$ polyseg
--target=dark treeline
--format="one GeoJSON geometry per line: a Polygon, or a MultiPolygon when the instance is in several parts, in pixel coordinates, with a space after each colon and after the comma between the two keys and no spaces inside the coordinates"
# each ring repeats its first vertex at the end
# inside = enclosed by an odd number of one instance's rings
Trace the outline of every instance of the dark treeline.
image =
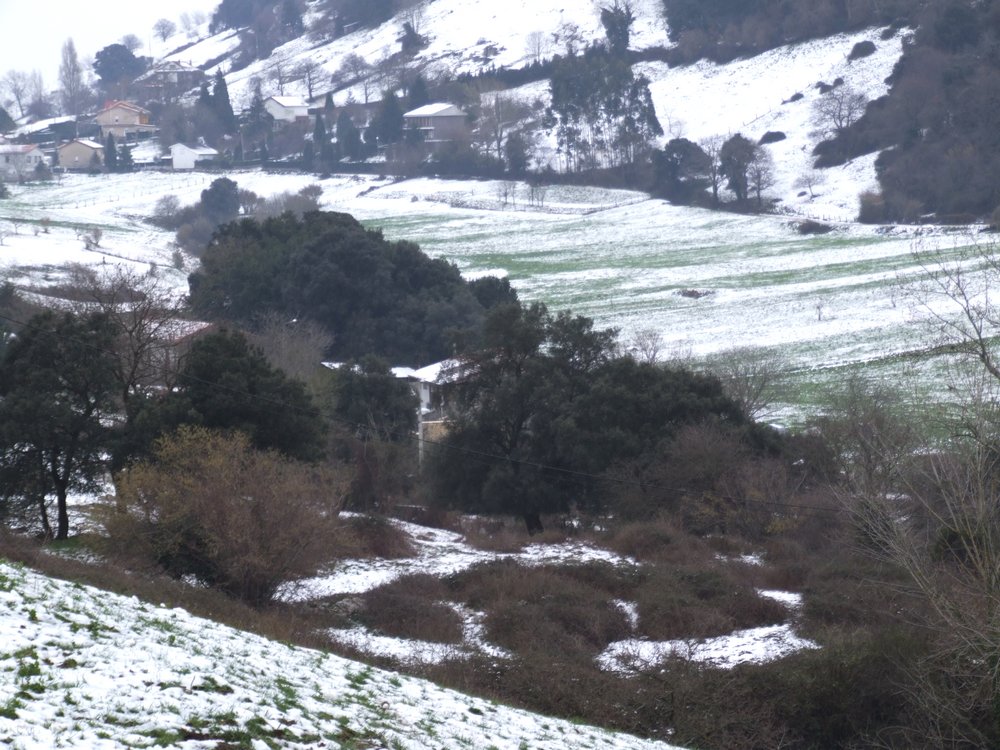
{"type": "Polygon", "coordinates": [[[1000,58],[996,53],[1000,39],[1000,2],[928,4],[917,18],[919,22],[912,43],[904,46],[904,52],[891,77],[892,89],[887,96],[870,104],[864,117],[832,141],[817,147],[820,166],[839,163],[856,155],[882,150],[877,166],[883,194],[864,196],[861,219],[868,221],[916,221],[926,214],[934,214],[937,220],[968,222],[991,214],[1000,204],[1000,145],[997,124],[1000,119],[1000,58]]]}
{"type": "Polygon", "coordinates": [[[671,39],[677,45],[669,52],[669,60],[674,63],[688,63],[704,57],[723,62],[742,56],[749,56],[783,45],[880,24],[907,23],[924,3],[919,0],[890,0],[883,2],[868,0],[662,0],[671,39]]]}

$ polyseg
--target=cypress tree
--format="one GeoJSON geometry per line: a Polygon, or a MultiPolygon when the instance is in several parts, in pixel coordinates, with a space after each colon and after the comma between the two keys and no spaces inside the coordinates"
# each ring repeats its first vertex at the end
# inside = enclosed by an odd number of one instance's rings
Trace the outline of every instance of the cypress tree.
{"type": "Polygon", "coordinates": [[[121,172],[132,172],[134,169],[134,162],[130,146],[127,144],[122,144],[119,150],[118,159],[118,170],[121,172]]]}
{"type": "Polygon", "coordinates": [[[230,134],[235,132],[237,127],[235,115],[232,107],[227,85],[224,77],[220,71],[217,71],[215,75],[212,99],[213,107],[223,128],[225,133],[230,134]]]}
{"type": "Polygon", "coordinates": [[[105,166],[109,172],[114,172],[118,171],[118,155],[117,148],[113,134],[109,133],[106,140],[105,147],[105,166]]]}

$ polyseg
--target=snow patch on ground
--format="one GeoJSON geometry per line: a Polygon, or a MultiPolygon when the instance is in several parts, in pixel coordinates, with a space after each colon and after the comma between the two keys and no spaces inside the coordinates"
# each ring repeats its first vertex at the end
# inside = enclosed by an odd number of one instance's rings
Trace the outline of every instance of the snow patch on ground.
{"type": "Polygon", "coordinates": [[[613,643],[599,655],[597,661],[602,670],[626,674],[656,669],[673,657],[700,663],[709,667],[727,669],[746,663],[762,664],[779,659],[801,650],[821,648],[816,642],[797,636],[789,623],[743,630],[715,638],[665,641],[654,641],[631,639],[613,643]]]}
{"type": "Polygon", "coordinates": [[[401,521],[392,521],[408,534],[416,550],[416,557],[400,559],[382,559],[378,558],[341,561],[319,575],[286,587],[280,595],[288,601],[306,601],[340,595],[364,593],[405,575],[424,574],[442,577],[463,571],[475,565],[494,561],[507,560],[530,566],[580,564],[604,562],[614,565],[637,565],[636,560],[587,544],[576,542],[531,545],[516,553],[502,553],[479,550],[466,543],[461,534],[445,530],[428,528],[401,521]]]}

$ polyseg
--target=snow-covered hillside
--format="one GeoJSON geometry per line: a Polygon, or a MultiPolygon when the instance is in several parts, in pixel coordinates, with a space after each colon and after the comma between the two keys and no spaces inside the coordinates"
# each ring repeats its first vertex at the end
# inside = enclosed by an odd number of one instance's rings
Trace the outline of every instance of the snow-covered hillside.
{"type": "MultiPolygon", "coordinates": [[[[811,192],[796,183],[810,170],[812,149],[823,137],[812,116],[820,82],[831,84],[838,79],[873,101],[887,92],[885,80],[900,57],[906,32],[899,32],[884,41],[878,28],[788,46],[722,65],[704,61],[688,66],[670,67],[663,63],[643,63],[635,69],[648,77],[655,107],[668,138],[681,136],[694,140],[740,132],[755,140],[769,131],[781,131],[787,138],[768,147],[776,165],[776,180],[768,194],[780,200],[782,209],[814,218],[848,222],[857,216],[857,194],[876,187],[873,157],[820,173],[811,192]],[[852,62],[847,58],[856,43],[874,42],[876,53],[852,62]]],[[[415,22],[429,43],[407,65],[432,80],[443,74],[479,73],[494,67],[514,68],[605,39],[599,16],[602,3],[591,0],[523,0],[489,5],[465,0],[434,0],[373,29],[361,29],[328,43],[308,33],[276,49],[270,57],[230,73],[231,57],[239,40],[232,30],[205,39],[168,57],[224,72],[236,108],[249,104],[252,79],[260,79],[265,94],[279,93],[272,73],[277,67],[285,70],[282,94],[306,96],[306,83],[288,74],[305,61],[321,68],[314,96],[332,88],[331,79],[348,55],[359,55],[373,66],[399,50],[398,38],[404,21],[415,22]]],[[[670,45],[660,0],[638,0],[631,4],[636,15],[630,46],[635,50],[670,45]]],[[[525,103],[548,102],[548,83],[543,81],[510,92],[525,103]]],[[[335,104],[366,100],[363,85],[336,92],[335,104]]],[[[541,138],[537,163],[555,163],[553,139],[541,138]]],[[[384,83],[374,72],[367,95],[377,99],[384,83]]]]}
{"type": "Polygon", "coordinates": [[[363,747],[402,750],[424,750],[429,747],[563,750],[567,748],[611,748],[619,750],[670,750],[668,745],[512,709],[321,652],[287,646],[197,618],[181,610],[158,607],[88,587],[57,581],[0,561],[0,745],[12,750],[101,749],[167,746],[190,748],[238,747],[269,748],[363,747]]]}

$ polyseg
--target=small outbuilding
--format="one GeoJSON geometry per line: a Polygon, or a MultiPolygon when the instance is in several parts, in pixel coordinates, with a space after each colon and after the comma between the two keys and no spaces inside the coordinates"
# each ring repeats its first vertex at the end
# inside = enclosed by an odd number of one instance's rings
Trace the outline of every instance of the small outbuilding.
{"type": "Polygon", "coordinates": [[[181,170],[194,169],[199,163],[210,162],[215,160],[219,157],[219,153],[216,149],[205,146],[188,146],[178,142],[170,147],[172,167],[175,170],[181,170]]]}

